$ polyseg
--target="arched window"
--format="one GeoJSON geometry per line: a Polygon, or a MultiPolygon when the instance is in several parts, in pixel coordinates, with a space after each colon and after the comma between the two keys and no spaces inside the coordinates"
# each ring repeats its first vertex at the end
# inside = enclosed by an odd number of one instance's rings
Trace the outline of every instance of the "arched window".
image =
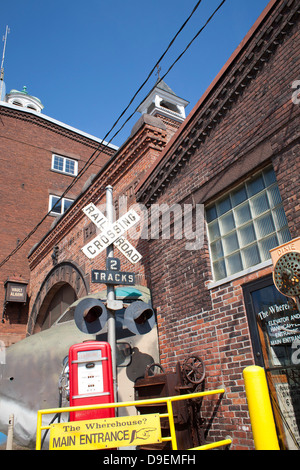
{"type": "Polygon", "coordinates": [[[18,101],[19,100],[14,100],[12,104],[16,105],[17,106],[23,107],[23,106],[22,102],[18,101]]]}
{"type": "Polygon", "coordinates": [[[28,105],[27,108],[30,109],[35,110],[33,111],[38,111],[37,108],[32,105],[28,105]]]}

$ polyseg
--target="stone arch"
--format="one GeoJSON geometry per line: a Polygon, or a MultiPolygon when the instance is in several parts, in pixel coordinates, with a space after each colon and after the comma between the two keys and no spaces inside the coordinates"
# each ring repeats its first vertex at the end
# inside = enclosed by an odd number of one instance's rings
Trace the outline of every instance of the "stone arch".
{"type": "Polygon", "coordinates": [[[73,288],[77,298],[80,298],[88,294],[89,288],[88,276],[83,273],[81,269],[72,262],[65,261],[55,266],[47,275],[43,282],[37,295],[30,313],[27,328],[27,336],[28,336],[34,333],[34,329],[39,315],[44,316],[52,299],[58,290],[65,284],[69,285],[73,288]]]}

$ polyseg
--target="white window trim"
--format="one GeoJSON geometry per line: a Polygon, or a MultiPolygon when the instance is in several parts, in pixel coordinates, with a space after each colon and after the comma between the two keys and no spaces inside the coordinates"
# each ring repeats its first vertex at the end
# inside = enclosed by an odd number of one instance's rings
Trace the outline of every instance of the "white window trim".
{"type": "MultiPolygon", "coordinates": [[[[249,267],[242,270],[226,277],[218,280],[217,281],[213,280],[207,283],[207,288],[210,289],[229,282],[236,279],[252,273],[269,266],[269,265],[273,265],[271,259],[267,259],[260,263],[249,267]]],[[[209,254],[211,265],[211,270],[214,278],[213,258],[211,250],[211,244],[208,231],[208,225],[207,221],[205,222],[208,241],[209,254]]],[[[272,166],[268,166],[261,170],[254,173],[252,177],[261,174],[269,168],[274,170],[272,166]]],[[[274,220],[274,224],[276,229],[274,233],[278,234],[277,226],[274,220]]],[[[233,187],[227,194],[230,194],[234,189],[233,187]]],[[[268,186],[269,187],[273,186],[274,183],[268,186]]],[[[277,187],[278,186],[277,179],[276,180],[277,187]]],[[[243,184],[248,180],[247,178],[243,184]]],[[[235,188],[238,188],[238,184],[235,188]]]]}
{"type": "MultiPolygon", "coordinates": [[[[61,196],[50,194],[49,196],[49,200],[48,211],[50,214],[51,215],[56,216],[60,216],[64,214],[65,210],[59,213],[54,211],[52,211],[53,202],[53,198],[61,198],[61,196]]],[[[62,209],[64,209],[64,201],[69,201],[73,203],[74,201],[73,199],[67,198],[62,198],[62,209]]]]}
{"type": "Polygon", "coordinates": [[[270,259],[261,263],[234,274],[218,281],[209,281],[209,282],[206,286],[208,290],[210,290],[220,286],[224,284],[229,283],[237,279],[245,276],[268,267],[272,266],[272,260],[270,259]]]}
{"type": "Polygon", "coordinates": [[[56,154],[52,154],[52,159],[51,170],[58,173],[70,176],[75,177],[78,175],[78,161],[74,159],[60,155],[56,154]],[[63,170],[59,170],[55,168],[54,167],[55,156],[63,159],[63,170]],[[65,171],[66,163],[68,161],[72,161],[74,164],[74,173],[72,173],[65,171]]]}

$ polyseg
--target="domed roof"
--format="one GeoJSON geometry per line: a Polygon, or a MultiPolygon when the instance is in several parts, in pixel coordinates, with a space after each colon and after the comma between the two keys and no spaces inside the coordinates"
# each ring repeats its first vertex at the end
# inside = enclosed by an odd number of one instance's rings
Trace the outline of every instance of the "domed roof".
{"type": "Polygon", "coordinates": [[[28,94],[27,90],[27,86],[23,86],[23,90],[21,91],[20,91],[13,89],[8,93],[11,94],[21,93],[36,100],[40,103],[42,104],[40,99],[34,96],[28,94]]]}
{"type": "Polygon", "coordinates": [[[27,91],[27,87],[25,86],[24,85],[23,90],[19,91],[20,90],[13,89],[7,94],[6,99],[8,103],[35,110],[35,111],[40,112],[44,107],[42,104],[40,99],[34,96],[30,95],[27,91]]]}

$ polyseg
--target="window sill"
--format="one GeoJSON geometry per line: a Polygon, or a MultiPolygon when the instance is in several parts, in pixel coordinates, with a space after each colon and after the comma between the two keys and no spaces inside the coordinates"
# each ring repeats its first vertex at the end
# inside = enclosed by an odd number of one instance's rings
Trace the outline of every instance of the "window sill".
{"type": "Polygon", "coordinates": [[[233,275],[227,277],[218,281],[212,281],[208,282],[206,286],[208,290],[215,288],[244,276],[265,268],[271,266],[272,266],[272,261],[271,259],[257,265],[251,267],[245,270],[239,272],[233,275]]]}
{"type": "Polygon", "coordinates": [[[51,168],[50,171],[66,176],[71,176],[69,177],[76,178],[78,176],[78,172],[77,174],[75,173],[70,173],[63,171],[51,168]]]}

